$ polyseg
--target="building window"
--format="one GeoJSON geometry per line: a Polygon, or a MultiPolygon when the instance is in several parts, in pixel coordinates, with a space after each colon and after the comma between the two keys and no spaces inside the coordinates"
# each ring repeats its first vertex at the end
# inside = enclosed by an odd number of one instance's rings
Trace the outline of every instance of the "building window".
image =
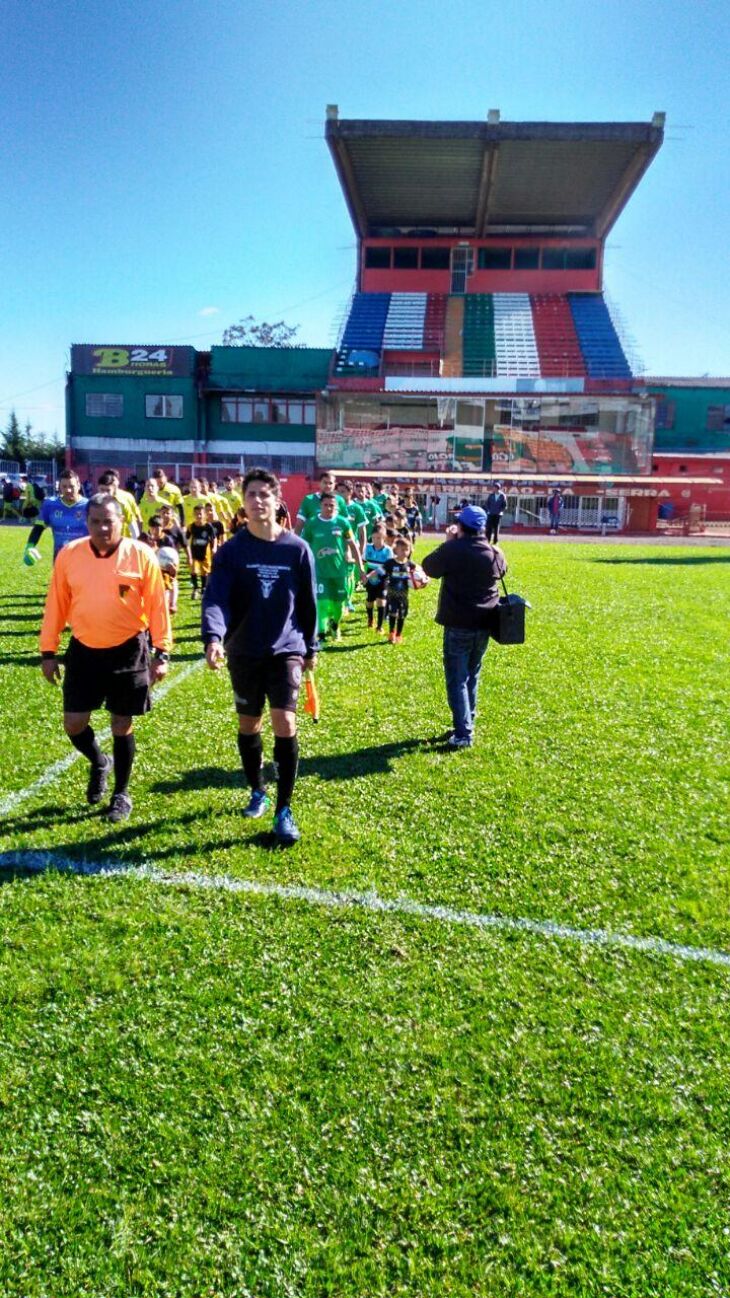
{"type": "Polygon", "coordinates": [[[726,431],[730,430],[730,404],[725,404],[721,405],[711,405],[707,407],[707,431],[726,431]]]}
{"type": "Polygon", "coordinates": [[[450,266],[450,251],[448,247],[425,247],[421,249],[421,269],[428,270],[449,270],[450,266]]]}
{"type": "Polygon", "coordinates": [[[490,270],[509,270],[511,267],[512,255],[512,247],[484,247],[479,249],[478,256],[478,268],[490,270]]]}
{"type": "Polygon", "coordinates": [[[179,395],[158,395],[146,394],[145,399],[145,415],[149,418],[179,419],[183,417],[183,397],[179,395]]]}
{"type": "Polygon", "coordinates": [[[252,423],[265,424],[316,425],[316,401],[296,398],[290,400],[285,398],[260,399],[225,397],[221,399],[221,423],[252,423]]]}
{"type": "Polygon", "coordinates": [[[381,247],[367,246],[365,252],[365,265],[366,269],[389,269],[391,261],[391,247],[381,247]]]}
{"type": "Polygon", "coordinates": [[[124,403],[122,394],[108,393],[85,394],[85,412],[88,417],[102,417],[113,418],[122,417],[124,403]]]}
{"type": "Polygon", "coordinates": [[[418,269],[418,253],[419,251],[417,247],[395,247],[393,250],[393,269],[418,269]]]}
{"type": "Polygon", "coordinates": [[[540,253],[539,247],[515,247],[514,252],[514,270],[538,269],[539,265],[540,253]]]}
{"type": "Polygon", "coordinates": [[[565,250],[565,255],[564,268],[567,270],[591,270],[595,269],[596,263],[596,253],[594,248],[574,248],[565,250]]]}
{"type": "Polygon", "coordinates": [[[656,410],[655,429],[659,431],[666,430],[670,430],[674,428],[676,407],[675,402],[665,399],[658,399],[656,405],[656,410]]]}
{"type": "Polygon", "coordinates": [[[543,270],[564,270],[565,249],[553,248],[546,247],[542,249],[541,265],[543,270]]]}
{"type": "Polygon", "coordinates": [[[596,256],[595,249],[589,248],[566,248],[544,247],[542,251],[542,270],[581,270],[594,269],[596,264],[596,256]]]}

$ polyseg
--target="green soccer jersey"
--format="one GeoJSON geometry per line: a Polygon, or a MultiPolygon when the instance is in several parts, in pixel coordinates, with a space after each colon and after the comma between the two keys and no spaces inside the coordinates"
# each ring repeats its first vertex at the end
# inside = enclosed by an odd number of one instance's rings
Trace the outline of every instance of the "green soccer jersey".
{"type": "Polygon", "coordinates": [[[365,512],[367,521],[367,530],[368,540],[372,537],[373,529],[377,520],[383,517],[383,511],[378,503],[375,499],[370,498],[362,502],[362,507],[365,512]]]}
{"type": "MultiPolygon", "coordinates": [[[[305,523],[319,515],[321,503],[321,493],[314,492],[304,497],[298,509],[297,518],[304,521],[305,523]]],[[[346,515],[347,508],[344,500],[339,494],[335,497],[337,504],[338,514],[342,515],[346,515]]]]}
{"type": "Polygon", "coordinates": [[[306,522],[301,534],[303,538],[312,549],[314,555],[317,584],[337,581],[346,575],[348,541],[353,539],[353,533],[348,520],[338,514],[332,519],[326,520],[318,515],[306,522]]]}
{"type": "Polygon", "coordinates": [[[368,518],[362,503],[353,500],[345,504],[345,513],[349,520],[355,538],[359,541],[359,528],[364,525],[367,529],[368,518]]]}

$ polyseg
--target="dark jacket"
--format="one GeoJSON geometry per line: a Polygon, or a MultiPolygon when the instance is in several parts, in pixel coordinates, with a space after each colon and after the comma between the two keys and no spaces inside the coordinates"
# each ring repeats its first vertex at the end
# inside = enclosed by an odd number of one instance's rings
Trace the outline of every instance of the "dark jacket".
{"type": "Polygon", "coordinates": [[[508,570],[504,556],[488,542],[482,533],[456,537],[445,542],[425,557],[422,566],[429,576],[442,579],[436,617],[437,623],[444,626],[473,630],[490,630],[492,621],[489,611],[497,606],[499,599],[498,579],[508,570]]]}
{"type": "Polygon", "coordinates": [[[257,538],[243,528],[217,551],[203,598],[202,613],[202,634],[205,645],[215,639],[224,641],[229,657],[266,657],[270,655],[295,654],[311,657],[317,646],[317,620],[313,557],[309,546],[291,532],[283,532],[272,542],[257,538]]]}
{"type": "Polygon", "coordinates": [[[507,502],[505,494],[501,491],[495,492],[490,493],[486,505],[486,510],[489,515],[501,515],[506,510],[507,502]]]}

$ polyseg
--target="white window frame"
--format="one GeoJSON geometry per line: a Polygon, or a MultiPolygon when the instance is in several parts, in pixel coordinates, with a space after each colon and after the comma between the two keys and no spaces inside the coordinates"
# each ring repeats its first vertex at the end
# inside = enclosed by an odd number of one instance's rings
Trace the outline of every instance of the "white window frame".
{"type": "Polygon", "coordinates": [[[85,398],[85,415],[90,418],[119,418],[124,416],[124,398],[122,394],[116,393],[86,393],[85,398]]]}
{"type": "Polygon", "coordinates": [[[183,419],[184,402],[182,394],[145,394],[145,417],[157,419],[183,419]],[[162,402],[162,408],[159,412],[150,407],[162,402]]]}

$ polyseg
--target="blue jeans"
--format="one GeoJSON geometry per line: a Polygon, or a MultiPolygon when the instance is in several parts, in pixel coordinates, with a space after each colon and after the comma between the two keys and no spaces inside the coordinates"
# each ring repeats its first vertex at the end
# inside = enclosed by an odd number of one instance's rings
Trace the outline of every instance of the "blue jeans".
{"type": "Polygon", "coordinates": [[[477,708],[477,686],[483,658],[489,639],[489,633],[485,630],[471,630],[449,627],[444,627],[443,655],[447,697],[453,720],[455,734],[458,739],[471,739],[475,727],[477,708]]]}

